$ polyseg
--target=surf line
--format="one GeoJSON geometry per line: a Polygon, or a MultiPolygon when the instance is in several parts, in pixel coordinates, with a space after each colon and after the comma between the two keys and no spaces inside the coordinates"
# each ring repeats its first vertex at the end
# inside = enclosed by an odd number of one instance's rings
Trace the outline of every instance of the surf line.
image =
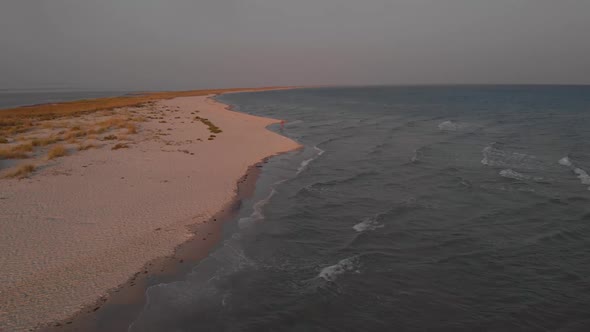
{"type": "Polygon", "coordinates": [[[316,152],[315,156],[306,160],[302,161],[299,167],[296,172],[296,175],[298,175],[306,169],[310,163],[318,158],[325,153],[325,150],[323,150],[319,148],[316,146],[313,147],[316,152]]]}

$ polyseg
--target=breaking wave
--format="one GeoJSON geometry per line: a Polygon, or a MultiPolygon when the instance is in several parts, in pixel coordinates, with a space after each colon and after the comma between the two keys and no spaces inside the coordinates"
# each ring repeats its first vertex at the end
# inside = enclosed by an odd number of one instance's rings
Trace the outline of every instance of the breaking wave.
{"type": "Polygon", "coordinates": [[[247,217],[240,218],[238,221],[239,226],[242,227],[248,226],[253,223],[264,219],[263,208],[268,204],[270,200],[277,192],[275,188],[287,180],[281,180],[276,182],[272,185],[270,193],[263,199],[257,202],[253,206],[253,211],[251,215],[247,217]]]}
{"type": "Polygon", "coordinates": [[[439,130],[444,131],[456,131],[459,129],[459,125],[456,123],[452,121],[444,121],[438,125],[439,130]]]}
{"type": "Polygon", "coordinates": [[[505,151],[496,147],[496,143],[492,143],[484,148],[482,152],[483,157],[480,163],[487,166],[507,167],[511,167],[529,169],[539,169],[543,168],[541,162],[535,156],[521,153],[505,151]]]}
{"type": "MultiPolygon", "coordinates": [[[[569,157],[565,157],[561,158],[558,162],[559,164],[570,168],[572,171],[578,178],[583,185],[590,185],[590,175],[583,169],[575,166],[575,164],[571,161],[569,157]]],[[[588,190],[590,190],[590,187],[588,187],[588,190]]]]}
{"type": "Polygon", "coordinates": [[[510,169],[504,169],[499,172],[500,176],[507,178],[519,180],[526,180],[530,178],[530,177],[527,176],[518,172],[514,171],[510,169]]]}
{"type": "Polygon", "coordinates": [[[572,165],[571,161],[570,161],[569,157],[564,157],[562,158],[557,162],[561,165],[571,167],[572,165]]]}
{"type": "Polygon", "coordinates": [[[310,163],[318,158],[326,152],[316,146],[314,146],[314,150],[317,152],[315,156],[306,160],[302,161],[299,167],[296,172],[296,175],[298,175],[306,169],[310,163]]]}
{"type": "Polygon", "coordinates": [[[319,272],[318,278],[321,278],[327,281],[334,282],[338,277],[340,275],[347,272],[360,272],[358,269],[360,265],[360,259],[355,256],[347,258],[341,260],[336,264],[324,268],[319,272]]]}
{"type": "Polygon", "coordinates": [[[380,214],[374,216],[368,217],[364,219],[359,223],[353,226],[353,229],[358,232],[368,231],[369,230],[373,230],[384,227],[384,226],[379,220],[379,218],[380,214]]]}

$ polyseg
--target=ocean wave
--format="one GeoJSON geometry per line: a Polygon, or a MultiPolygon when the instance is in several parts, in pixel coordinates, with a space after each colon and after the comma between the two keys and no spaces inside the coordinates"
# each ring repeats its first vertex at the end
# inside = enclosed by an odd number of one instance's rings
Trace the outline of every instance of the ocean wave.
{"type": "Polygon", "coordinates": [[[505,151],[496,147],[496,143],[492,143],[484,148],[482,152],[483,157],[480,163],[487,166],[506,167],[512,167],[528,169],[542,169],[543,167],[541,162],[535,157],[537,156],[522,153],[505,151]]]}
{"type": "Polygon", "coordinates": [[[264,219],[265,217],[263,213],[263,208],[268,204],[270,200],[277,192],[275,188],[287,180],[281,180],[276,182],[272,185],[271,190],[267,196],[254,204],[253,207],[253,211],[251,215],[247,217],[240,218],[238,221],[238,225],[243,228],[248,226],[255,222],[259,221],[264,219]]]}
{"type": "Polygon", "coordinates": [[[420,149],[416,149],[415,148],[414,153],[410,160],[412,164],[413,163],[416,163],[420,161],[421,153],[420,149]]]}
{"type": "Polygon", "coordinates": [[[503,177],[512,179],[517,180],[532,180],[538,182],[546,182],[546,179],[541,177],[535,177],[523,174],[518,172],[511,169],[504,169],[499,172],[499,175],[503,177]]]}
{"type": "Polygon", "coordinates": [[[360,259],[356,256],[351,257],[347,258],[341,260],[336,264],[323,268],[318,275],[318,277],[330,282],[334,282],[338,277],[340,275],[344,273],[349,272],[355,271],[356,273],[360,272],[358,269],[360,265],[360,259]]]}
{"type": "Polygon", "coordinates": [[[284,126],[285,127],[294,127],[299,125],[305,122],[302,120],[293,120],[295,121],[290,121],[285,123],[284,126]]]}
{"type": "Polygon", "coordinates": [[[360,172],[348,177],[337,179],[320,182],[316,182],[306,186],[300,189],[297,193],[324,191],[331,187],[346,184],[353,183],[370,176],[378,175],[381,173],[374,171],[367,171],[365,172],[360,172]]]}
{"type": "Polygon", "coordinates": [[[373,216],[365,218],[359,223],[355,225],[352,227],[355,231],[360,232],[371,230],[373,230],[384,227],[384,226],[379,220],[379,216],[380,218],[381,214],[378,214],[373,216]]]}
{"type": "Polygon", "coordinates": [[[456,123],[452,121],[443,121],[445,122],[441,122],[438,126],[439,130],[444,131],[456,131],[459,129],[459,125],[456,123]]]}
{"type": "Polygon", "coordinates": [[[529,177],[525,175],[518,172],[514,171],[510,169],[504,169],[499,172],[499,175],[503,177],[512,179],[521,180],[525,180],[529,179],[529,177]]]}
{"type": "Polygon", "coordinates": [[[302,161],[299,167],[296,172],[296,175],[298,175],[306,169],[310,163],[318,158],[326,152],[316,146],[314,146],[314,150],[317,152],[315,156],[306,160],[302,161]]]}
{"type": "Polygon", "coordinates": [[[590,185],[590,177],[586,171],[580,168],[576,168],[573,170],[580,180],[582,184],[586,185],[590,185]]]}
{"type": "Polygon", "coordinates": [[[567,156],[562,158],[557,162],[561,165],[565,166],[570,167],[572,166],[572,162],[570,160],[567,156]]]}
{"type": "MultiPolygon", "coordinates": [[[[561,165],[564,166],[569,167],[572,171],[578,178],[583,185],[590,185],[590,175],[583,169],[575,166],[575,165],[568,156],[562,158],[557,162],[561,165]]],[[[588,187],[588,190],[590,190],[590,187],[588,187]]]]}

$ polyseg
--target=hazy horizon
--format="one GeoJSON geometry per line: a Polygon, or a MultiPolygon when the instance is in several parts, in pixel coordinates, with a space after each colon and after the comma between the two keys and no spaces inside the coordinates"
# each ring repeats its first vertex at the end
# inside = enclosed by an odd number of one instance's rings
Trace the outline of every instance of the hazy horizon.
{"type": "Polygon", "coordinates": [[[3,47],[0,57],[0,89],[67,88],[106,90],[165,90],[283,85],[404,85],[473,84],[590,84],[590,40],[584,36],[590,29],[590,2],[577,1],[519,0],[474,1],[470,0],[366,0],[362,4],[352,0],[302,0],[295,2],[280,0],[223,0],[195,3],[189,0],[151,1],[129,0],[80,3],[74,0],[56,0],[49,3],[8,0],[0,4],[0,37],[3,47]]]}

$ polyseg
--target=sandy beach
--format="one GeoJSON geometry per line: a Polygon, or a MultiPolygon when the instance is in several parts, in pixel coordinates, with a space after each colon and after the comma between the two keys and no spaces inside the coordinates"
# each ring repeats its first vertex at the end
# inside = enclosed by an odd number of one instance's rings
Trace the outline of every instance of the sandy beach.
{"type": "MultiPolygon", "coordinates": [[[[23,179],[0,179],[0,284],[0,331],[24,331],[69,317],[106,294],[110,290],[124,283],[149,261],[172,254],[178,245],[190,239],[203,223],[221,210],[236,195],[236,184],[244,175],[249,167],[267,157],[299,148],[298,143],[265,129],[278,120],[257,117],[232,111],[206,95],[163,100],[135,109],[133,113],[148,117],[137,123],[137,131],[127,136],[125,143],[105,141],[95,142],[96,147],[47,162],[37,168],[31,176],[23,179]]],[[[95,114],[88,114],[84,120],[92,121],[95,114]]]]}

